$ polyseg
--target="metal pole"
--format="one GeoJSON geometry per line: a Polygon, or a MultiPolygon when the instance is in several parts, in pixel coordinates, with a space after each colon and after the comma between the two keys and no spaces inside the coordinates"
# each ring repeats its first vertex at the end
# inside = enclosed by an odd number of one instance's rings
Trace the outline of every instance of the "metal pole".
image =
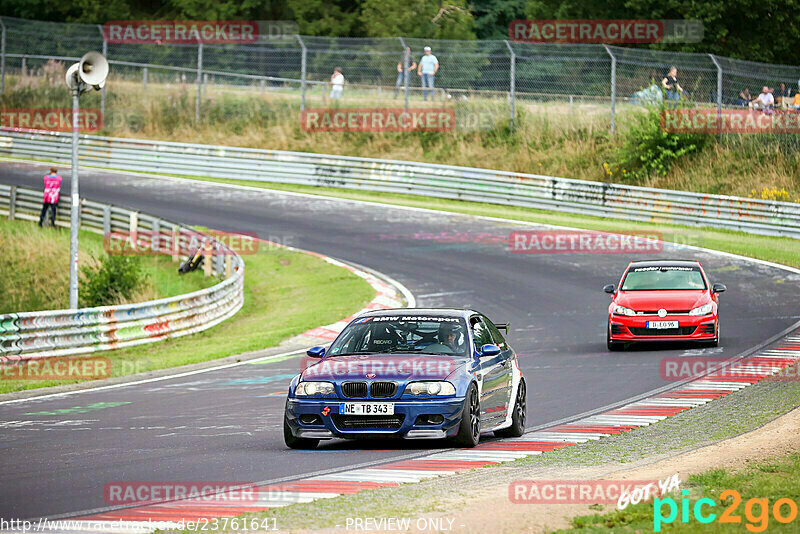
{"type": "Polygon", "coordinates": [[[147,88],[148,76],[148,68],[144,66],[143,71],[143,89],[145,92],[147,88]]]}
{"type": "Polygon", "coordinates": [[[515,112],[515,71],[516,55],[508,40],[504,40],[507,46],[511,55],[510,62],[510,129],[512,132],[514,128],[515,112]]]}
{"type": "Polygon", "coordinates": [[[615,131],[615,115],[616,93],[616,58],[607,45],[602,45],[611,58],[611,120],[610,131],[613,135],[615,131]]]}
{"type": "Polygon", "coordinates": [[[0,38],[0,94],[5,94],[5,74],[6,52],[6,27],[1,17],[0,19],[0,27],[2,28],[2,32],[0,38]]]}
{"type": "Polygon", "coordinates": [[[198,45],[197,84],[196,114],[196,125],[200,120],[200,112],[202,93],[202,74],[203,52],[203,44],[201,40],[198,45]]]}
{"type": "MultiPolygon", "coordinates": [[[[102,49],[102,55],[108,60],[107,49],[107,42],[103,30],[103,26],[98,24],[97,26],[103,40],[102,49]]],[[[106,98],[106,88],[104,84],[101,90],[101,118],[105,118],[106,98]]]]}
{"type": "Polygon", "coordinates": [[[73,110],[72,125],[72,155],[71,190],[70,219],[70,272],[69,295],[69,309],[78,309],[78,234],[80,221],[79,216],[80,207],[79,192],[78,150],[79,144],[79,99],[80,89],[78,83],[72,91],[72,106],[73,110]]]}
{"type": "Polygon", "coordinates": [[[307,61],[307,50],[305,45],[300,35],[296,35],[297,39],[301,47],[301,111],[305,111],[306,89],[307,61]]]}
{"type": "Polygon", "coordinates": [[[718,134],[718,139],[721,140],[722,132],[721,116],[722,104],[722,81],[723,71],[721,65],[713,54],[709,54],[709,56],[715,65],[717,69],[717,109],[718,113],[717,119],[719,131],[718,134]]]}
{"type": "Polygon", "coordinates": [[[404,110],[407,111],[409,102],[409,94],[410,74],[409,70],[410,64],[410,52],[403,38],[399,36],[399,39],[403,48],[403,74],[404,96],[404,110]]]}

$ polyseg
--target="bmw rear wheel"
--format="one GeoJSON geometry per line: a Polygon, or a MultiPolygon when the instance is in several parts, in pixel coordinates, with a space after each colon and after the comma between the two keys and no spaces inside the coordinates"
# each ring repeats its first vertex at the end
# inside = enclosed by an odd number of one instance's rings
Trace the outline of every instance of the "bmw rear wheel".
{"type": "Polygon", "coordinates": [[[526,388],[524,380],[520,380],[515,401],[514,410],[512,414],[512,423],[510,427],[503,429],[494,432],[495,436],[500,437],[520,437],[524,434],[526,415],[526,388]]]}
{"type": "Polygon", "coordinates": [[[458,433],[453,441],[458,446],[470,448],[475,447],[478,443],[480,439],[480,406],[477,388],[475,383],[471,383],[466,394],[462,411],[462,415],[458,433]]]}

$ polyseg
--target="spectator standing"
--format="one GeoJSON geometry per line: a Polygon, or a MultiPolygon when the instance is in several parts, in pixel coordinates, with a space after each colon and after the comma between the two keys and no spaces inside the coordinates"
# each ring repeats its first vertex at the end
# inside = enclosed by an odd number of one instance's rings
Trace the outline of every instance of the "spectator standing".
{"type": "Polygon", "coordinates": [[[774,99],[773,95],[768,86],[764,86],[761,93],[750,103],[750,107],[754,109],[765,110],[771,109],[774,105],[774,99]]]}
{"type": "Polygon", "coordinates": [[[787,87],[785,83],[781,81],[779,88],[774,95],[776,104],[781,106],[788,105],[789,101],[791,97],[791,89],[787,87]]]}
{"type": "Polygon", "coordinates": [[[394,98],[397,98],[399,89],[405,85],[406,80],[417,67],[417,62],[410,57],[410,47],[406,47],[406,54],[408,55],[410,63],[408,69],[404,72],[405,55],[401,57],[401,58],[397,65],[397,77],[394,94],[394,98]]]}
{"type": "Polygon", "coordinates": [[[51,208],[50,216],[51,226],[55,227],[56,209],[59,201],[62,178],[57,172],[57,168],[52,167],[49,174],[44,176],[44,191],[43,204],[39,221],[39,227],[43,226],[48,208],[51,208]]]}
{"type": "Polygon", "coordinates": [[[800,80],[798,83],[798,91],[795,93],[793,101],[792,106],[795,110],[800,110],[800,80]]]}
{"type": "MultiPolygon", "coordinates": [[[[684,92],[683,88],[680,85],[677,80],[677,69],[675,66],[671,66],[667,75],[662,80],[662,86],[666,91],[666,100],[675,102],[680,101],[680,94],[684,92]]],[[[673,107],[678,106],[675,103],[673,107]]]]}
{"type": "Polygon", "coordinates": [[[331,89],[330,98],[333,100],[337,100],[341,98],[344,84],[345,80],[340,67],[336,67],[331,77],[331,89]]]}
{"type": "Polygon", "coordinates": [[[424,100],[427,100],[428,93],[430,89],[430,92],[433,98],[434,78],[439,68],[439,63],[437,58],[432,53],[431,47],[425,45],[424,50],[424,54],[419,63],[418,68],[418,74],[421,78],[424,100]]]}

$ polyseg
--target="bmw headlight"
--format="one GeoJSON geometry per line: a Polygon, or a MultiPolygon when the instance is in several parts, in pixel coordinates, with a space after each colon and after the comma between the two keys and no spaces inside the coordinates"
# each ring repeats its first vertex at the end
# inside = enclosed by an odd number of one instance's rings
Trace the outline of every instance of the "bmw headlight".
{"type": "Polygon", "coordinates": [[[306,382],[300,382],[295,391],[296,396],[301,397],[312,397],[317,396],[321,397],[331,395],[335,392],[333,384],[331,382],[319,381],[308,381],[306,382]]]}
{"type": "Polygon", "coordinates": [[[712,303],[709,303],[702,306],[697,307],[689,311],[689,316],[700,316],[707,315],[712,313],[713,307],[712,303]]]}
{"type": "Polygon", "coordinates": [[[425,394],[435,396],[455,395],[455,387],[450,382],[444,381],[422,381],[420,382],[413,382],[407,385],[405,392],[414,395],[421,395],[425,394]]]}
{"type": "Polygon", "coordinates": [[[636,316],[636,312],[631,309],[622,306],[616,305],[615,304],[613,311],[614,315],[636,316]]]}

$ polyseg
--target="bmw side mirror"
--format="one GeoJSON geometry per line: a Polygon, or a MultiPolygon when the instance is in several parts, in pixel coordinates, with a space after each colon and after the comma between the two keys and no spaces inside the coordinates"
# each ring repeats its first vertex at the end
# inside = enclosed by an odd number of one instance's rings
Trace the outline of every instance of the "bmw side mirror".
{"type": "Polygon", "coordinates": [[[720,293],[725,292],[727,288],[725,284],[719,283],[714,283],[712,287],[712,291],[715,293],[720,293]]]}
{"type": "Polygon", "coordinates": [[[604,286],[603,290],[607,293],[612,294],[615,292],[615,285],[613,284],[609,284],[605,286],[604,286]]]}
{"type": "Polygon", "coordinates": [[[498,355],[501,353],[501,349],[497,345],[491,344],[484,344],[480,350],[480,357],[489,357],[498,355]]]}
{"type": "Polygon", "coordinates": [[[326,349],[325,347],[317,346],[311,348],[307,350],[306,354],[310,357],[315,358],[321,358],[325,355],[326,349]]]}

